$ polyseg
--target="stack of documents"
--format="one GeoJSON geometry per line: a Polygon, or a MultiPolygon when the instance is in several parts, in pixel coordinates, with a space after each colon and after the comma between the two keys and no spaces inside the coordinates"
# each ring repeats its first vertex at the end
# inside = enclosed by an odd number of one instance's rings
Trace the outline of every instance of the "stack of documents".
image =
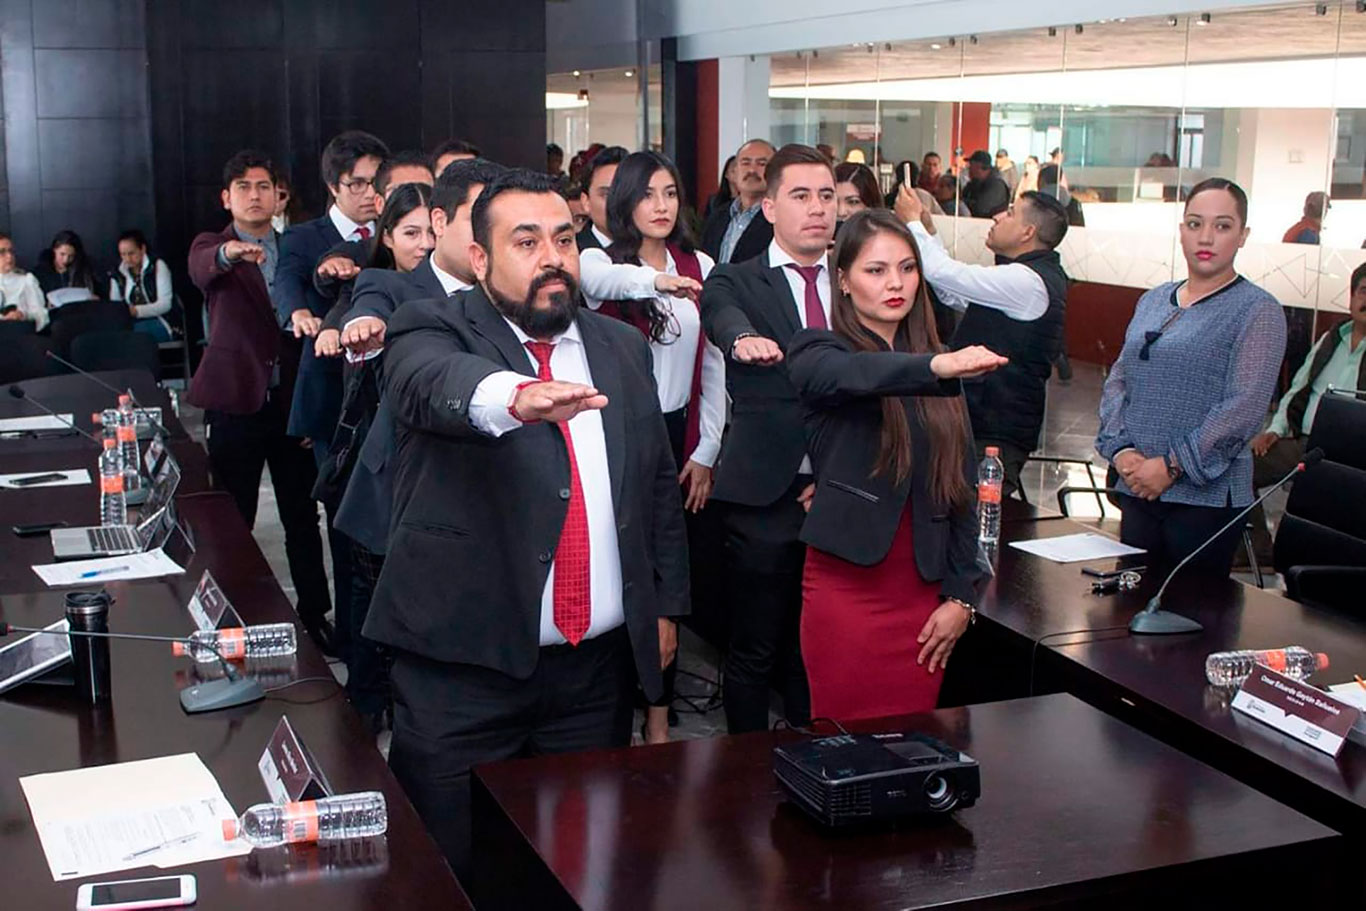
{"type": "Polygon", "coordinates": [[[184,569],[158,548],[147,552],[118,556],[36,565],[31,567],[47,585],[54,587],[70,585],[99,584],[112,581],[152,578],[184,573],[184,569]]]}
{"type": "Polygon", "coordinates": [[[19,779],[55,882],[151,866],[168,868],[246,854],[252,849],[244,840],[224,841],[222,821],[237,818],[216,780],[195,753],[23,777],[19,779]]]}

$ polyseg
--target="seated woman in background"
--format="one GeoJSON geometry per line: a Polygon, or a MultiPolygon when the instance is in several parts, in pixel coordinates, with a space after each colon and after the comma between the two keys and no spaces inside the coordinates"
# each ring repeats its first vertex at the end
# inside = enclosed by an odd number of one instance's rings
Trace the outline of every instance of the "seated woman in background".
{"type": "MultiPolygon", "coordinates": [[[[1235,272],[1235,256],[1248,237],[1246,194],[1235,182],[1212,177],[1190,189],[1179,233],[1190,278],[1154,287],[1140,298],[1126,333],[1124,346],[1104,386],[1096,448],[1119,474],[1114,488],[1121,496],[1122,542],[1147,550],[1149,569],[1170,569],[1233,519],[1253,498],[1253,457],[1249,444],[1265,420],[1286,346],[1286,320],[1275,297],[1235,272]]],[[[1231,527],[1189,564],[1185,571],[1227,577],[1242,528],[1231,527]]]]}
{"type": "Polygon", "coordinates": [[[31,321],[35,323],[34,331],[41,332],[48,326],[49,316],[43,293],[35,276],[18,267],[13,239],[7,234],[0,232],[0,319],[8,321],[31,321]]]}
{"type": "Polygon", "coordinates": [[[163,316],[171,309],[174,297],[171,272],[165,262],[149,255],[147,240],[140,230],[133,229],[122,232],[118,241],[120,266],[110,279],[109,301],[126,303],[134,321],[132,329],[152,336],[159,342],[171,341],[172,333],[163,316]]]}
{"type": "Polygon", "coordinates": [[[801,537],[808,544],[803,583],[801,646],[809,677],[812,715],[844,720],[925,711],[935,708],[947,658],[973,617],[978,585],[988,572],[978,561],[975,449],[958,378],[978,375],[1003,365],[1007,360],[979,346],[947,353],[940,344],[913,236],[890,211],[874,210],[856,213],[842,229],[832,258],[832,330],[804,330],[793,337],[787,355],[788,373],[807,409],[806,430],[816,483],[801,537]]]}
{"type": "Polygon", "coordinates": [[[73,231],[63,229],[55,235],[49,247],[40,256],[40,263],[33,271],[45,295],[65,289],[86,289],[93,300],[97,295],[97,285],[95,272],[85,251],[80,236],[73,231]]]}

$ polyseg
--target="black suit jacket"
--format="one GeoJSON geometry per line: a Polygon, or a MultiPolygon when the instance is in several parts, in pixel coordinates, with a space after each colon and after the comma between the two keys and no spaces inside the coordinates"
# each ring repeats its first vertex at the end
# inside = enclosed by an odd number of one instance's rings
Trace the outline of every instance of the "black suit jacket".
{"type": "MultiPolygon", "coordinates": [[[[363,632],[369,638],[437,661],[473,664],[526,680],[537,668],[542,594],[567,511],[568,458],[561,430],[551,423],[530,424],[493,439],[470,423],[469,403],[480,381],[494,372],[509,370],[533,376],[532,367],[515,334],[479,288],[449,299],[413,301],[402,306],[389,323],[385,359],[385,392],[398,424],[392,541],[363,632]]],[[[687,548],[673,456],[653,382],[648,344],[634,327],[583,309],[577,318],[594,384],[610,399],[602,418],[620,555],[623,607],[637,669],[646,694],[656,699],[661,690],[657,618],[686,615],[689,597],[687,548]]]]}
{"type": "MultiPolygon", "coordinates": [[[[789,372],[805,406],[805,427],[816,480],[816,491],[800,537],[806,543],[853,563],[869,566],[886,559],[905,505],[910,500],[916,565],[923,579],[943,582],[943,595],[975,604],[977,585],[986,575],[979,563],[976,515],[972,500],[950,505],[936,503],[929,490],[930,447],[913,397],[962,395],[959,382],[939,380],[930,370],[931,355],[915,355],[890,351],[856,352],[846,340],[829,330],[804,330],[794,337],[788,350],[789,372]],[[884,396],[900,396],[910,428],[912,467],[910,476],[898,485],[890,475],[873,473],[878,459],[882,421],[881,403],[884,396]]],[[[975,451],[970,429],[965,422],[963,474],[970,488],[976,489],[975,451]]]]}
{"type": "MultiPolygon", "coordinates": [[[[277,266],[273,295],[280,325],[288,330],[291,324],[291,313],[305,308],[320,319],[326,317],[331,304],[314,286],[314,274],[320,257],[343,240],[329,216],[325,214],[319,218],[290,227],[282,236],[280,242],[280,260],[277,266]]],[[[343,387],[341,358],[316,358],[311,339],[304,338],[289,423],[290,435],[331,441],[339,417],[343,387]]]]}
{"type": "Polygon", "coordinates": [[[702,325],[708,337],[727,356],[726,385],[732,401],[731,422],[715,472],[714,499],[751,506],[768,506],[782,496],[794,481],[806,450],[802,404],[789,378],[786,362],[771,366],[744,365],[731,358],[732,345],[741,334],[761,335],[785,348],[801,327],[791,289],[781,267],[769,267],[767,253],[742,263],[716,266],[705,283],[700,303],[702,325]]]}
{"type": "MultiPolygon", "coordinates": [[[[744,262],[764,253],[773,240],[772,225],[760,210],[754,217],[737,242],[730,261],[733,265],[744,262]]],[[[719,253],[722,241],[731,219],[729,204],[717,208],[709,215],[704,224],[700,246],[717,264],[721,262],[719,253]]]]}
{"type": "MultiPolygon", "coordinates": [[[[393,491],[393,460],[395,452],[395,427],[393,411],[382,395],[335,515],[334,526],[373,553],[384,554],[388,549],[393,491]]],[[[371,316],[387,322],[400,305],[409,300],[445,298],[445,292],[428,259],[408,274],[382,269],[365,269],[356,277],[351,297],[353,305],[340,324],[364,316],[371,316]]],[[[380,361],[370,361],[371,369],[380,369],[380,361]]]]}
{"type": "Polygon", "coordinates": [[[593,232],[591,223],[576,234],[576,243],[580,252],[589,249],[601,249],[604,247],[593,232]]]}

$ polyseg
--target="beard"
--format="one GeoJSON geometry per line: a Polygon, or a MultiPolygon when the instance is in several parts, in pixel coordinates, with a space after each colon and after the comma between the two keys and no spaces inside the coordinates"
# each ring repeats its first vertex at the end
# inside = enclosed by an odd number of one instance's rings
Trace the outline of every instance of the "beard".
{"type": "Polygon", "coordinates": [[[500,292],[490,280],[486,288],[492,302],[497,309],[531,338],[541,340],[550,338],[565,331],[576,317],[580,307],[578,283],[571,274],[561,269],[553,269],[541,273],[533,280],[523,299],[517,300],[500,292]],[[535,302],[540,289],[552,281],[560,281],[566,286],[566,291],[552,293],[547,307],[538,307],[535,302]]]}

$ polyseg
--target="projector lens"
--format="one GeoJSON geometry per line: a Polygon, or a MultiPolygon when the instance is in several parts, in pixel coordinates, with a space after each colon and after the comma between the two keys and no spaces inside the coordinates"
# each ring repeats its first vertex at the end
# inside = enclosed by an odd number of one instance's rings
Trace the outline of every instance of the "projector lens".
{"type": "Polygon", "coordinates": [[[951,808],[956,802],[956,797],[946,779],[940,775],[934,775],[926,780],[924,788],[926,798],[931,809],[941,811],[951,808]]]}

